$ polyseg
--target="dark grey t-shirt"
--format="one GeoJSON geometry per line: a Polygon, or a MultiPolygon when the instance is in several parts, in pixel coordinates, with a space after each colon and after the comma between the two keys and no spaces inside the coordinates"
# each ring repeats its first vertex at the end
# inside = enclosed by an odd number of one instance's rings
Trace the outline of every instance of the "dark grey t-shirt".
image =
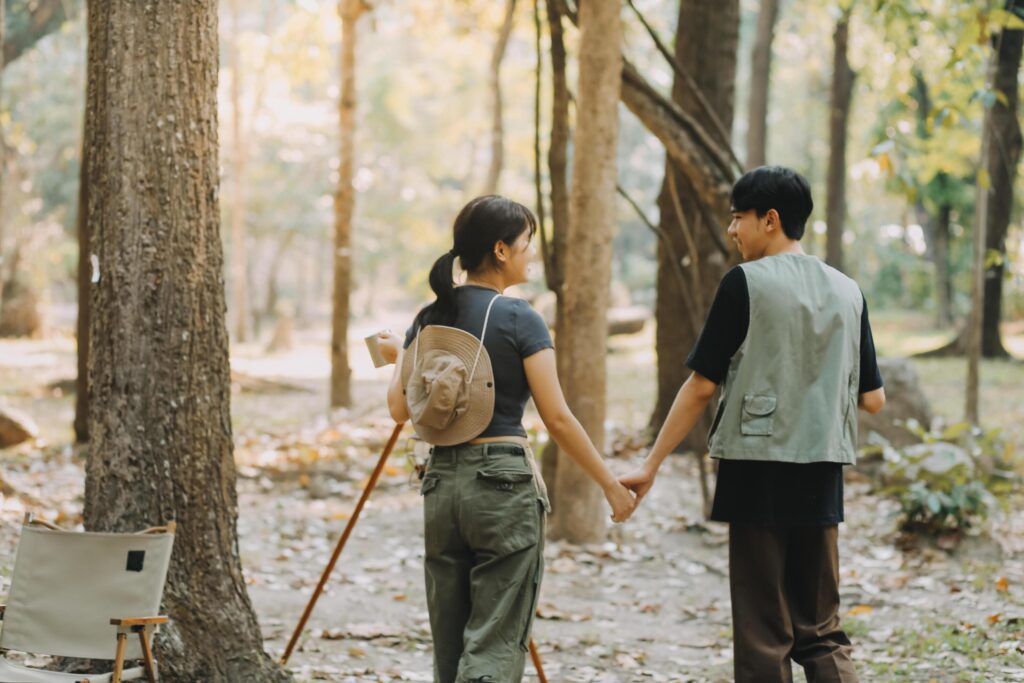
{"type": "MultiPolygon", "coordinates": [[[[492,307],[484,343],[490,358],[495,382],[495,403],[492,421],[478,437],[528,436],[522,424],[522,417],[530,392],[522,360],[544,349],[554,348],[550,333],[543,319],[525,300],[503,296],[492,307]]],[[[480,338],[487,307],[496,293],[493,289],[472,285],[456,287],[458,315],[453,327],[464,330],[480,338]]],[[[404,346],[408,349],[415,337],[416,328],[410,327],[406,333],[404,346]]]]}

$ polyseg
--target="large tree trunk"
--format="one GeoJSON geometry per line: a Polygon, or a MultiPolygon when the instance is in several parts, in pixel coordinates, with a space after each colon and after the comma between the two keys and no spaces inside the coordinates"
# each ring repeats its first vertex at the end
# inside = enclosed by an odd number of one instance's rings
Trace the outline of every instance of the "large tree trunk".
{"type": "Polygon", "coordinates": [[[231,133],[230,213],[231,219],[231,256],[230,260],[231,282],[231,307],[235,342],[245,342],[248,337],[248,311],[247,260],[245,240],[245,206],[243,177],[246,163],[246,154],[242,131],[241,92],[242,67],[240,45],[240,0],[230,0],[230,12],[232,20],[232,30],[230,42],[231,84],[231,102],[232,106],[231,133]]]}
{"type": "MultiPolygon", "coordinates": [[[[621,49],[622,29],[618,2],[587,2],[580,7],[580,39],[577,123],[574,143],[575,157],[570,204],[568,243],[574,246],[566,255],[562,292],[567,319],[559,344],[569,361],[563,380],[569,405],[601,453],[604,449],[604,423],[606,411],[606,363],[607,309],[610,292],[612,245],[615,225],[616,149],[618,130],[618,107],[622,62],[621,49]]],[[[601,490],[575,462],[565,457],[557,465],[556,494],[560,509],[552,534],[576,543],[599,541],[605,535],[605,507],[601,490]]]]}
{"type": "MultiPolygon", "coordinates": [[[[569,219],[568,160],[569,128],[569,93],[566,72],[566,54],[559,0],[548,0],[546,4],[551,45],[552,75],[552,117],[548,159],[551,189],[552,234],[550,248],[546,248],[545,276],[548,287],[556,293],[557,302],[555,323],[556,361],[559,377],[566,377],[567,353],[561,347],[566,316],[562,291],[569,219]]],[[[556,483],[559,452],[556,443],[552,440],[542,453],[542,474],[547,485],[553,508],[552,523],[559,513],[558,494],[556,483]]]]}
{"type": "Polygon", "coordinates": [[[499,178],[503,167],[504,154],[503,106],[501,84],[501,67],[514,23],[514,12],[517,0],[506,0],[505,15],[497,36],[491,59],[489,73],[492,116],[491,145],[491,155],[487,174],[481,194],[493,194],[497,191],[499,178]]]}
{"type": "Polygon", "coordinates": [[[746,165],[749,170],[764,165],[766,160],[766,125],[774,30],[778,12],[778,0],[762,0],[758,18],[756,39],[751,55],[751,70],[748,120],[746,165]]]}
{"type": "Polygon", "coordinates": [[[834,53],[830,111],[830,153],[827,180],[826,213],[826,263],[842,271],[843,236],[846,208],[845,192],[846,176],[846,149],[848,122],[855,75],[848,62],[849,14],[847,9],[837,22],[834,33],[834,53]]]}
{"type": "Polygon", "coordinates": [[[988,211],[985,243],[986,261],[984,281],[981,351],[984,358],[1009,357],[1000,336],[1003,283],[1006,254],[1006,238],[1014,202],[1014,185],[1021,154],[1022,138],[1018,117],[1018,74],[1024,41],[1024,30],[1004,30],[998,42],[997,61],[994,83],[995,90],[1005,96],[1005,103],[998,98],[991,108],[989,119],[991,134],[989,139],[988,172],[992,187],[988,211]]]}
{"type": "MultiPolygon", "coordinates": [[[[660,429],[671,405],[688,372],[684,362],[699,333],[699,325],[705,316],[729,260],[714,235],[721,235],[729,207],[729,184],[710,182],[711,194],[703,194],[690,179],[705,173],[690,160],[684,164],[670,154],[658,203],[660,211],[660,229],[668,238],[658,244],[657,298],[655,314],[657,322],[656,345],[658,360],[658,394],[650,425],[653,431],[660,429]],[[682,291],[673,257],[679,259],[689,278],[689,287],[682,291]],[[710,216],[699,208],[702,203],[711,208],[710,216]]],[[[680,5],[675,52],[675,57],[681,68],[691,73],[713,112],[727,129],[731,129],[734,107],[734,88],[738,41],[739,0],[683,0],[680,5]]],[[[713,127],[681,79],[676,77],[671,97],[677,106],[706,129],[713,127]]],[[[703,453],[711,416],[705,415],[681,447],[703,453]]]]}
{"type": "Polygon", "coordinates": [[[350,308],[352,261],[352,222],[355,200],[353,182],[357,94],[356,87],[356,55],[357,21],[366,8],[362,0],[340,0],[339,6],[342,22],[342,37],[340,71],[341,84],[340,99],[340,148],[339,175],[335,205],[334,272],[332,323],[330,407],[348,407],[351,403],[351,369],[349,365],[347,337],[350,308]]]}
{"type": "Polygon", "coordinates": [[[171,621],[156,642],[163,678],[175,681],[285,681],[290,677],[263,652],[260,630],[247,593],[237,549],[237,506],[230,412],[230,377],[225,308],[222,242],[219,228],[217,94],[218,62],[217,3],[211,0],[182,3],[111,0],[90,3],[85,138],[89,196],[86,219],[98,270],[91,286],[90,354],[88,373],[90,454],[86,466],[85,527],[94,531],[133,531],[176,518],[179,526],[163,601],[171,621]]]}

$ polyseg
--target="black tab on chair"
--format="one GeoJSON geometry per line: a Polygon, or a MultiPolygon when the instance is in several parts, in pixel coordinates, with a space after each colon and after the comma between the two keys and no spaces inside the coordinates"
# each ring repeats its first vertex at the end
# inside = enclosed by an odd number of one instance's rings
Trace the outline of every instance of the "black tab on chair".
{"type": "Polygon", "coordinates": [[[133,550],[128,552],[126,570],[129,571],[142,572],[143,567],[145,551],[139,550],[133,550]]]}

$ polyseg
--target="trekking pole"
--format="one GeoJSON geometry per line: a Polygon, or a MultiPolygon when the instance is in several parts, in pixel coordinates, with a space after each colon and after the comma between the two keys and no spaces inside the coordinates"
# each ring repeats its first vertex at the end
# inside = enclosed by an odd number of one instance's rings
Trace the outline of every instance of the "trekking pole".
{"type": "Polygon", "coordinates": [[[544,673],[539,653],[533,638],[529,639],[529,647],[530,655],[539,679],[540,683],[548,683],[547,679],[544,673]]]}
{"type": "Polygon", "coordinates": [[[351,533],[366,501],[374,488],[388,458],[395,445],[404,426],[403,422],[396,425],[377,463],[346,527],[335,548],[331,558],[324,570],[317,586],[307,605],[280,661],[282,665],[286,664],[309,618],[317,600],[320,596],[335,565],[351,533]]]}

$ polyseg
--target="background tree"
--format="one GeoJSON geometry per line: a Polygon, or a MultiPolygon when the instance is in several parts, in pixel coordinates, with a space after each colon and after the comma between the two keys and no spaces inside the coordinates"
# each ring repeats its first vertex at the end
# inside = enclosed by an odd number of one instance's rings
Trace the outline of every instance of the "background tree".
{"type": "Polygon", "coordinates": [[[750,73],[750,89],[748,115],[746,167],[750,169],[764,165],[766,152],[768,93],[770,83],[772,51],[775,27],[779,6],[779,0],[762,0],[758,14],[756,38],[751,54],[750,73]]]}
{"type": "Polygon", "coordinates": [[[830,152],[828,170],[826,205],[826,263],[838,269],[843,270],[843,236],[846,213],[846,182],[848,125],[855,74],[849,63],[848,55],[850,7],[843,7],[835,26],[833,37],[833,70],[829,117],[830,122],[829,135],[830,152]]]}
{"type": "MultiPolygon", "coordinates": [[[[541,239],[547,288],[556,294],[555,340],[565,335],[566,316],[563,287],[570,206],[568,176],[568,149],[570,138],[569,109],[570,100],[566,70],[567,57],[563,31],[561,0],[548,0],[546,4],[552,69],[552,107],[548,162],[550,185],[552,236],[550,242],[543,233],[541,239]]],[[[556,482],[559,451],[553,440],[544,449],[541,463],[543,476],[547,483],[553,509],[552,523],[558,517],[559,509],[556,482]]],[[[566,377],[568,359],[567,352],[559,343],[556,347],[556,360],[559,377],[566,377]]]]}
{"type": "Polygon", "coordinates": [[[97,531],[132,531],[176,518],[179,527],[163,600],[172,620],[157,643],[163,676],[174,681],[284,681],[289,677],[266,656],[241,570],[236,530],[237,506],[230,411],[229,365],[218,205],[217,96],[217,3],[211,0],[182,4],[113,0],[89,5],[88,89],[85,119],[88,196],[86,216],[92,251],[97,256],[91,296],[89,380],[91,445],[86,468],[85,527],[97,531]]]}
{"type": "Polygon", "coordinates": [[[489,72],[489,80],[491,99],[491,111],[492,123],[491,128],[490,161],[481,194],[493,194],[497,191],[499,179],[504,162],[504,149],[503,108],[501,78],[501,67],[514,24],[516,0],[506,0],[503,20],[499,28],[491,58],[489,72]]]}
{"type": "MultiPolygon", "coordinates": [[[[557,341],[568,357],[567,370],[562,379],[568,403],[600,453],[604,450],[606,379],[605,363],[608,302],[611,272],[612,241],[615,226],[616,146],[618,131],[618,106],[622,59],[621,52],[622,29],[618,3],[583,2],[580,11],[579,81],[577,119],[574,144],[575,152],[567,242],[572,248],[566,250],[565,275],[562,291],[567,316],[564,334],[557,341]]],[[[552,530],[554,536],[578,543],[598,541],[605,535],[605,507],[601,491],[574,461],[564,458],[557,463],[556,498],[561,509],[552,530]]]]}
{"type": "Polygon", "coordinates": [[[245,342],[248,337],[248,303],[246,255],[244,181],[246,156],[246,145],[242,132],[242,80],[243,66],[240,47],[241,33],[241,13],[239,0],[230,0],[231,31],[229,45],[231,71],[230,84],[231,111],[230,184],[230,208],[231,244],[230,261],[231,283],[231,309],[233,320],[233,334],[235,342],[245,342]]]}
{"type": "Polygon", "coordinates": [[[356,47],[358,18],[369,8],[362,0],[341,0],[339,7],[342,23],[342,36],[340,66],[340,147],[338,181],[335,206],[334,275],[331,356],[331,390],[330,403],[332,407],[350,406],[351,401],[351,369],[349,365],[347,338],[349,321],[352,272],[352,225],[355,203],[354,174],[357,91],[356,86],[356,47]]]}
{"type": "MultiPolygon", "coordinates": [[[[705,316],[730,257],[722,242],[728,215],[729,184],[708,178],[705,170],[691,160],[684,161],[669,153],[658,203],[660,218],[659,229],[668,237],[658,245],[656,323],[656,349],[658,360],[658,393],[650,424],[653,431],[659,429],[680,387],[688,374],[685,359],[695,343],[705,316]],[[681,288],[673,259],[678,259],[689,279],[687,288],[681,288]],[[705,176],[705,185],[715,189],[702,192],[693,180],[694,176],[705,176]]],[[[674,59],[687,78],[677,74],[673,82],[672,103],[707,131],[730,130],[733,118],[739,25],[739,5],[737,1],[681,0],[679,7],[674,59]]],[[[709,416],[705,416],[681,447],[703,453],[706,433],[710,425],[709,416]]],[[[731,151],[730,140],[716,138],[720,147],[731,151]]]]}
{"type": "Polygon", "coordinates": [[[79,0],[3,0],[3,4],[11,23],[9,34],[4,42],[2,54],[2,67],[6,66],[20,57],[44,37],[57,30],[68,20],[78,15],[83,3],[79,0]]]}

